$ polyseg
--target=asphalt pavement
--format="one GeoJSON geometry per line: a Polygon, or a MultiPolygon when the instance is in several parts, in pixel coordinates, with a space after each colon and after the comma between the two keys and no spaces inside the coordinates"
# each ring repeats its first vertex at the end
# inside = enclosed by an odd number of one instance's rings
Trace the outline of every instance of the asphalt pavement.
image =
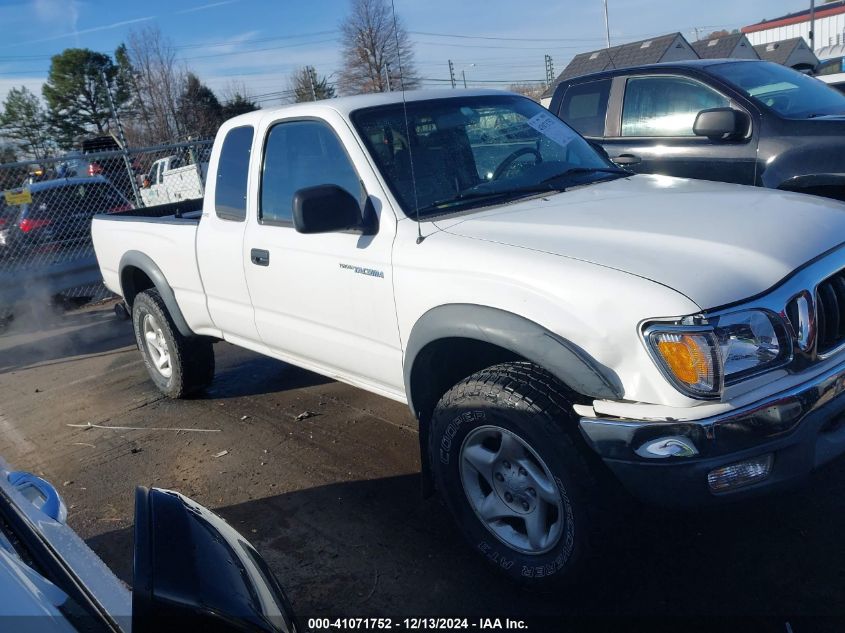
{"type": "Polygon", "coordinates": [[[69,508],[69,523],[123,580],[131,584],[133,489],[138,484],[176,489],[221,514],[256,546],[284,585],[296,611],[304,617],[563,616],[584,618],[726,616],[772,617],[798,633],[825,618],[845,618],[845,462],[840,460],[816,474],[803,490],[752,503],[693,513],[657,509],[622,500],[602,546],[578,582],[551,595],[528,592],[495,575],[463,542],[438,500],[421,498],[416,424],[405,406],[291,366],[220,342],[215,346],[218,369],[214,383],[204,396],[179,402],[163,399],[148,378],[128,322],[116,320],[108,304],[61,314],[42,310],[20,315],[0,338],[0,455],[13,466],[40,474],[57,485],[69,508]]]}

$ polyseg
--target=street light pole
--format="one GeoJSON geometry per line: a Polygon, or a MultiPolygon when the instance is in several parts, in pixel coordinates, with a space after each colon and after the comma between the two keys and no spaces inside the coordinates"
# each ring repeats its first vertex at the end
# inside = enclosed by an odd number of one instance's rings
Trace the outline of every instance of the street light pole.
{"type": "Polygon", "coordinates": [[[809,35],[810,47],[813,52],[815,52],[815,35],[814,31],[815,13],[815,1],[811,0],[810,5],[810,16],[809,35]]]}
{"type": "Polygon", "coordinates": [[[608,7],[607,0],[604,0],[604,15],[606,31],[606,41],[608,50],[611,46],[610,41],[609,26],[608,7]]]}

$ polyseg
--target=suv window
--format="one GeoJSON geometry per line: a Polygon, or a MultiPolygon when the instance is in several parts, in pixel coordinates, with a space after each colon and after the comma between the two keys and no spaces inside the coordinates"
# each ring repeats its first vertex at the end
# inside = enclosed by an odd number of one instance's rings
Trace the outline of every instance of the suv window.
{"type": "Polygon", "coordinates": [[[559,116],[584,136],[600,137],[604,135],[606,113],[612,80],[610,78],[569,86],[565,93],[559,109],[559,116]]]}
{"type": "Polygon", "coordinates": [[[259,217],[262,222],[288,224],[292,221],[292,203],[294,194],[301,188],[330,184],[336,185],[346,190],[358,200],[362,199],[362,189],[359,178],[344,148],[332,129],[325,122],[309,120],[278,123],[272,127],[266,141],[262,171],[259,217]]]}
{"type": "Polygon", "coordinates": [[[729,100],[714,90],[694,80],[682,77],[666,76],[652,76],[650,77],[633,77],[627,80],[622,115],[622,136],[670,137],[677,136],[694,136],[693,127],[697,113],[706,109],[729,106],[729,100]]]}
{"type": "Polygon", "coordinates": [[[215,194],[215,209],[218,217],[228,220],[239,221],[245,220],[246,208],[247,180],[250,154],[254,131],[252,126],[240,126],[229,131],[224,140],[220,155],[217,173],[217,180],[215,194]]]}

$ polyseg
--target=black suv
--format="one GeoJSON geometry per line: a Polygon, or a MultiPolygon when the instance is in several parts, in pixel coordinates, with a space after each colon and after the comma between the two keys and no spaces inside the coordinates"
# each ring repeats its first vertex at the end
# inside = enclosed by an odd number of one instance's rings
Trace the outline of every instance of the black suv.
{"type": "Polygon", "coordinates": [[[611,70],[565,80],[556,87],[549,109],[587,138],[602,146],[614,162],[636,172],[713,180],[805,192],[845,200],[845,95],[812,77],[771,62],[743,60],[693,60],[611,70]]]}

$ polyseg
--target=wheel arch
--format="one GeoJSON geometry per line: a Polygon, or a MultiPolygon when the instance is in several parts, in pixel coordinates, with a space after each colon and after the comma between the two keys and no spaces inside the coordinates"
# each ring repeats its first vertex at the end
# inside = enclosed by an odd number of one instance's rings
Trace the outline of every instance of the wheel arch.
{"type": "Polygon", "coordinates": [[[431,493],[431,482],[428,464],[429,421],[434,408],[443,394],[462,379],[480,370],[502,362],[517,360],[529,361],[547,370],[573,392],[586,397],[619,399],[622,394],[621,384],[613,370],[602,367],[578,346],[531,320],[505,310],[474,304],[450,304],[436,307],[423,314],[413,327],[406,346],[404,361],[404,381],[408,403],[412,413],[419,420],[419,436],[424,487],[427,493],[431,493]]]}
{"type": "Polygon", "coordinates": [[[135,298],[139,293],[154,287],[157,290],[169,312],[180,334],[187,337],[194,336],[183,315],[171,287],[161,270],[150,257],[143,253],[133,250],[125,253],[121,259],[119,266],[119,275],[122,295],[130,311],[135,298]]]}
{"type": "Polygon", "coordinates": [[[835,173],[819,173],[792,177],[780,183],[777,188],[781,190],[822,196],[845,201],[845,174],[835,173]]]}

